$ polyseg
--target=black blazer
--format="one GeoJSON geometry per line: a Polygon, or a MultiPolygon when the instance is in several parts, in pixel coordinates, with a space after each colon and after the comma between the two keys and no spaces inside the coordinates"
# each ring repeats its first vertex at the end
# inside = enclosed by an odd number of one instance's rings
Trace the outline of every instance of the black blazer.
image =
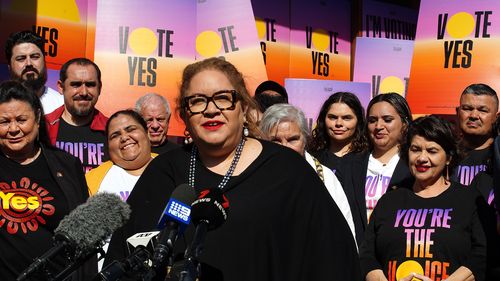
{"type": "MultiPolygon", "coordinates": [[[[41,145],[42,149],[42,155],[46,160],[53,179],[57,182],[63,193],[69,210],[71,211],[79,205],[85,203],[89,196],[88,189],[84,174],[82,165],[79,159],[68,153],[54,147],[41,145]]],[[[91,280],[97,273],[97,256],[95,256],[76,269],[75,271],[68,280],[77,281],[91,280]]]]}
{"type": "MultiPolygon", "coordinates": [[[[356,153],[345,159],[345,163],[337,170],[336,175],[341,183],[349,202],[355,226],[356,240],[359,247],[364,240],[364,233],[368,222],[367,217],[365,195],[365,184],[370,152],[356,153]]],[[[390,181],[388,191],[400,186],[407,186],[411,187],[413,183],[413,178],[406,163],[401,158],[397,164],[397,165],[390,181]]]]}

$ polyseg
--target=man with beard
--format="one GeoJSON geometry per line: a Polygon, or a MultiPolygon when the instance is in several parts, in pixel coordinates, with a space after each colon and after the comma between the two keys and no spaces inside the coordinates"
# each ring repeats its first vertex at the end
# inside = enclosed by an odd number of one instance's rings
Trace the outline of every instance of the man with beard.
{"type": "Polygon", "coordinates": [[[171,115],[170,105],[167,99],[162,96],[155,93],[149,93],[139,98],[136,103],[135,109],[143,118],[147,122],[148,136],[151,143],[151,151],[158,154],[161,154],[176,148],[180,146],[167,140],[167,135],[169,122],[171,115]]]}
{"type": "Polygon", "coordinates": [[[64,100],[62,95],[56,91],[50,88],[45,86],[47,79],[47,71],[45,62],[44,41],[42,38],[30,31],[20,31],[10,35],[5,44],[5,52],[11,79],[22,82],[26,86],[34,91],[40,99],[45,113],[49,113],[63,104],[64,100]]]}
{"type": "Polygon", "coordinates": [[[465,156],[459,164],[456,173],[456,180],[464,185],[470,185],[476,175],[480,172],[489,172],[491,167],[492,151],[492,146],[494,139],[494,126],[496,119],[498,110],[499,102],[496,92],[489,86],[485,84],[473,84],[465,88],[460,97],[460,104],[457,108],[457,114],[460,130],[462,137],[460,145],[465,154],[465,156]]]}
{"type": "Polygon", "coordinates": [[[51,143],[63,150],[77,157],[81,160],[86,172],[98,166],[109,159],[105,146],[106,139],[105,132],[105,128],[108,118],[95,108],[102,86],[101,79],[101,72],[98,66],[93,62],[86,58],[76,58],[68,61],[61,67],[60,74],[60,78],[57,83],[59,92],[64,95],[64,105],[58,108],[46,116],[48,130],[51,143]]]}

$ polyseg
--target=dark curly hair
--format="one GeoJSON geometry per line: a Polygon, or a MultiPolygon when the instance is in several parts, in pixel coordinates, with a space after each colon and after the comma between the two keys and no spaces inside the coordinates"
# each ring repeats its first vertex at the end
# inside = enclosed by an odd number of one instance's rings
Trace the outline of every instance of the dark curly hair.
{"type": "Polygon", "coordinates": [[[366,122],[364,110],[357,96],[349,92],[336,92],[329,97],[323,104],[320,110],[320,112],[316,121],[316,126],[313,130],[311,140],[308,146],[309,150],[313,153],[330,148],[330,142],[332,141],[328,135],[326,125],[325,123],[326,117],[331,105],[335,103],[345,103],[353,111],[357,119],[356,129],[352,137],[350,152],[360,152],[366,150],[368,147],[368,140],[365,132],[366,122]]]}
{"type": "Polygon", "coordinates": [[[400,156],[407,164],[409,160],[408,154],[412,139],[416,136],[420,136],[429,141],[435,142],[441,146],[445,152],[447,157],[450,161],[448,165],[448,169],[446,169],[442,172],[444,177],[447,178],[453,175],[454,170],[462,158],[462,154],[459,149],[458,142],[458,138],[455,133],[455,130],[450,122],[441,118],[436,115],[427,116],[418,118],[411,123],[408,128],[405,141],[400,152],[400,156]]]}
{"type": "Polygon", "coordinates": [[[13,53],[12,52],[14,47],[19,44],[26,43],[30,43],[36,45],[41,51],[44,56],[44,41],[41,37],[29,30],[24,30],[26,31],[21,31],[10,34],[10,35],[6,41],[5,46],[5,56],[8,64],[10,65],[13,53]]]}

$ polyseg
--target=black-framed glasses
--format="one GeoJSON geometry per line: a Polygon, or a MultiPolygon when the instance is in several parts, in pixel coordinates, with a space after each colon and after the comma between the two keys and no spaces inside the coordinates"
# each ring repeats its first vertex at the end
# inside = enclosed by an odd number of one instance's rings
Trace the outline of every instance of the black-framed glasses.
{"type": "Polygon", "coordinates": [[[234,90],[222,90],[216,92],[210,97],[203,94],[197,94],[183,98],[183,107],[187,109],[192,114],[197,114],[205,112],[208,106],[208,102],[213,102],[217,109],[221,111],[228,110],[235,110],[235,105],[238,99],[238,93],[234,90]]]}

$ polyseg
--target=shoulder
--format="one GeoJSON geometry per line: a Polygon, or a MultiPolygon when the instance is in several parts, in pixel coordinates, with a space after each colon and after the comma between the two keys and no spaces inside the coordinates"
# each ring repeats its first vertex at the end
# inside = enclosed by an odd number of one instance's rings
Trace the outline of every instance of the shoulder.
{"type": "Polygon", "coordinates": [[[389,201],[392,202],[397,200],[401,200],[410,196],[414,193],[411,187],[412,186],[401,186],[394,189],[390,190],[384,194],[383,195],[378,202],[377,205],[381,202],[389,201]]]}
{"type": "Polygon", "coordinates": [[[50,113],[45,115],[45,117],[49,124],[57,120],[61,117],[62,113],[64,110],[64,105],[62,105],[50,113]]]}
{"type": "Polygon", "coordinates": [[[155,155],[151,162],[146,169],[155,169],[162,168],[170,166],[177,167],[187,167],[187,163],[189,162],[190,154],[191,154],[192,144],[184,146],[178,146],[178,147],[163,153],[157,154],[155,152],[155,155]]]}
{"type": "Polygon", "coordinates": [[[307,167],[311,168],[311,165],[307,162],[305,158],[295,151],[291,149],[275,143],[268,141],[259,139],[258,141],[262,144],[262,151],[258,158],[260,160],[270,164],[276,165],[282,169],[287,169],[288,174],[294,169],[302,167],[307,167]]]}
{"type": "Polygon", "coordinates": [[[75,163],[77,162],[80,163],[80,160],[76,157],[64,151],[52,146],[43,146],[42,149],[45,155],[50,158],[55,158],[64,161],[75,163]]]}
{"type": "Polygon", "coordinates": [[[91,195],[96,194],[99,189],[101,183],[113,165],[112,161],[106,161],[99,166],[91,170],[85,174],[86,181],[91,195]]]}
{"type": "Polygon", "coordinates": [[[461,184],[457,182],[452,181],[450,187],[450,193],[456,196],[461,200],[465,200],[466,201],[471,199],[475,200],[477,197],[481,197],[481,194],[477,188],[474,188],[470,186],[466,186],[461,184]]]}
{"type": "Polygon", "coordinates": [[[109,118],[99,111],[100,110],[95,109],[95,113],[91,124],[91,129],[100,131],[104,131],[105,129],[106,124],[109,118]]]}
{"type": "Polygon", "coordinates": [[[107,160],[109,161],[104,162],[100,165],[98,167],[94,168],[86,173],[85,176],[88,182],[89,179],[102,179],[113,166],[114,165],[112,161],[111,160],[107,160]]]}

